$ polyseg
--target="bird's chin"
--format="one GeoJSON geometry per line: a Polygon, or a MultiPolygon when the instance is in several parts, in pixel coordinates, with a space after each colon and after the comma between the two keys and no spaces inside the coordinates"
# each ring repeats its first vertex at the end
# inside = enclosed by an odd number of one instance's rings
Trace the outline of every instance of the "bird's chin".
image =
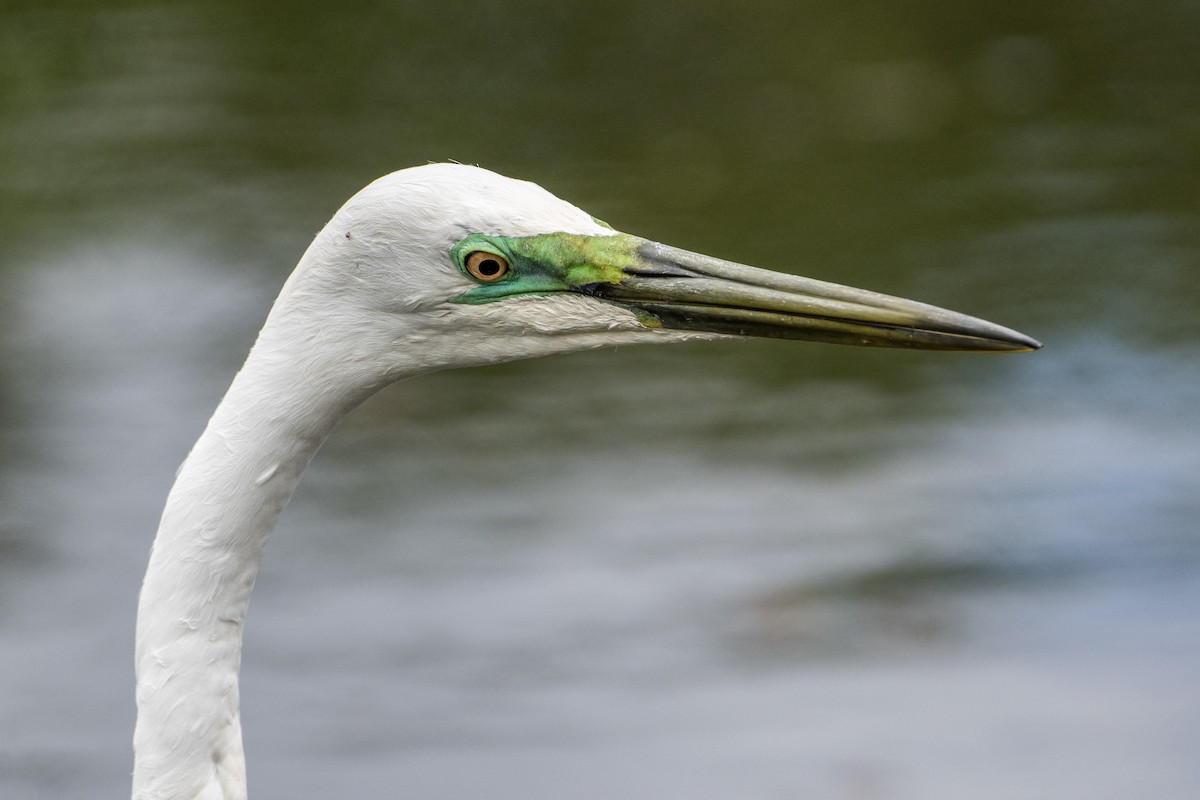
{"type": "Polygon", "coordinates": [[[565,292],[517,295],[497,303],[469,307],[478,321],[486,325],[490,332],[528,337],[533,333],[535,339],[595,335],[625,334],[646,335],[651,341],[661,328],[654,320],[637,310],[577,293],[565,292]]]}
{"type": "MultiPolygon", "coordinates": [[[[496,302],[480,305],[453,305],[439,316],[439,335],[424,338],[419,349],[424,359],[412,369],[403,364],[396,372],[399,376],[463,366],[482,365],[617,346],[725,338],[713,333],[666,329],[642,313],[613,303],[574,293],[563,293],[518,295],[496,302]]],[[[408,352],[399,352],[396,356],[407,363],[408,352]]]]}

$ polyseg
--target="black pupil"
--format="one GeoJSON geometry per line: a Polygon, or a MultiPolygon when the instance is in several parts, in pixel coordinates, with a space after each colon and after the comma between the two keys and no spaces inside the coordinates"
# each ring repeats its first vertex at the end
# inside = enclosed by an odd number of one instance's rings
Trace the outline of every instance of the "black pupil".
{"type": "Polygon", "coordinates": [[[491,277],[497,275],[501,272],[502,268],[499,262],[494,259],[485,259],[478,262],[477,267],[478,272],[484,276],[491,277]]]}

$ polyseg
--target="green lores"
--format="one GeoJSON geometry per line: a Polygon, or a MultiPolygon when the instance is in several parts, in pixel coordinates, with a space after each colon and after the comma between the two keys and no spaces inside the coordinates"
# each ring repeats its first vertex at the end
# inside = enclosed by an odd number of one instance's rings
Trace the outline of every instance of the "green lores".
{"type": "Polygon", "coordinates": [[[1035,349],[1041,345],[1023,334],[975,318],[908,300],[798,276],[753,268],[616,232],[603,237],[558,233],[523,238],[470,234],[452,247],[450,255],[459,269],[477,283],[453,299],[461,304],[484,304],[515,297],[575,293],[604,301],[631,312],[645,327],[714,334],[769,337],[845,344],[942,350],[1015,351],[1035,349]]]}
{"type": "Polygon", "coordinates": [[[453,246],[450,255],[457,268],[467,274],[466,261],[469,254],[482,251],[502,257],[508,262],[510,269],[503,277],[477,286],[455,297],[454,303],[480,304],[522,295],[544,295],[564,292],[592,284],[616,284],[626,276],[626,269],[640,262],[638,249],[644,240],[620,232],[610,236],[594,236],[560,233],[525,237],[512,237],[471,234],[453,246]]]}

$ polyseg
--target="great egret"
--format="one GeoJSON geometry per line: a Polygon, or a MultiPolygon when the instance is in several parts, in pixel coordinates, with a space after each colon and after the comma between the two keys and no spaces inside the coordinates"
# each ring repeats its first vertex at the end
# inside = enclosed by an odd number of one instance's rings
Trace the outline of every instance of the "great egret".
{"type": "Polygon", "coordinates": [[[233,800],[247,797],[240,724],[238,678],[244,616],[267,537],[311,457],[340,418],[374,392],[393,381],[435,370],[485,364],[605,346],[737,335],[943,350],[1026,351],[1041,345],[1020,333],[978,319],[907,300],[731,263],[622,234],[540,187],[470,166],[441,163],[402,170],[375,181],[350,199],[315,238],[281,291],[243,367],[180,469],[161,519],[140,596],[136,635],[137,718],[132,796],[137,800],[233,800]]]}

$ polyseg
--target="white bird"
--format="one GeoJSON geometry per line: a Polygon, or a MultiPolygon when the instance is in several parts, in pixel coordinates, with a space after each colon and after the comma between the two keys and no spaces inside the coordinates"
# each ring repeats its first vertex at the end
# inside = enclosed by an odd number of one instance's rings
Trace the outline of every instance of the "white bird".
{"type": "Polygon", "coordinates": [[[134,800],[237,800],[247,797],[238,689],[243,622],[268,535],[310,459],[339,420],[372,393],[396,380],[440,369],[479,365],[605,346],[733,335],[767,336],[853,344],[955,350],[1023,351],[1040,345],[1020,333],[977,319],[902,299],[726,262],[623,234],[534,184],[464,165],[442,164],[406,169],[378,179],[349,200],[316,237],[281,291],[243,367],[180,469],[166,503],[141,590],[136,633],[137,708],[133,794],[134,800]]]}

